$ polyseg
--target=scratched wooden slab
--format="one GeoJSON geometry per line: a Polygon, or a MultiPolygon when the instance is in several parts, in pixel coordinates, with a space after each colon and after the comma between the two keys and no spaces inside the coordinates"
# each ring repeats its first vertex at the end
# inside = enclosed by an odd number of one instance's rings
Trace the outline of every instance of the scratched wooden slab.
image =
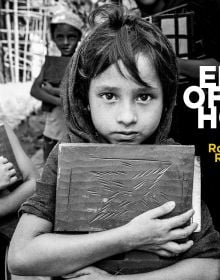
{"type": "Polygon", "coordinates": [[[48,82],[52,84],[52,85],[56,87],[59,86],[62,79],[65,73],[66,68],[70,60],[70,57],[64,57],[50,56],[46,56],[45,58],[44,71],[44,75],[43,80],[48,82]]]}
{"type": "Polygon", "coordinates": [[[172,200],[176,201],[176,207],[172,215],[178,214],[192,207],[192,194],[194,159],[194,146],[166,145],[130,145],[61,144],[59,148],[58,171],[55,229],[57,231],[88,232],[104,230],[122,225],[143,212],[156,207],[168,201],[172,200]]]}
{"type": "MultiPolygon", "coordinates": [[[[173,215],[180,213],[192,207],[192,194],[194,163],[194,146],[150,145],[99,145],[91,144],[61,144],[59,149],[57,190],[55,224],[55,231],[66,232],[85,233],[109,229],[124,224],[139,214],[150,209],[158,206],[167,201],[176,200],[176,207],[172,214],[173,215]]],[[[93,264],[94,265],[112,274],[129,274],[146,272],[166,267],[176,262],[176,258],[161,258],[154,254],[144,251],[134,250],[120,255],[116,255],[93,264]]]]}
{"type": "Polygon", "coordinates": [[[7,158],[9,162],[13,163],[14,168],[16,171],[17,181],[12,185],[14,186],[21,182],[23,179],[22,173],[21,172],[18,166],[14,153],[9,140],[7,133],[3,124],[0,124],[0,156],[3,156],[7,158]]]}
{"type": "MultiPolygon", "coordinates": [[[[51,85],[55,87],[59,87],[61,82],[63,78],[68,64],[70,60],[70,57],[47,56],[46,56],[45,58],[44,71],[43,81],[45,82],[49,82],[51,85]]],[[[51,104],[46,102],[42,102],[42,110],[50,113],[55,106],[51,104]]]]}

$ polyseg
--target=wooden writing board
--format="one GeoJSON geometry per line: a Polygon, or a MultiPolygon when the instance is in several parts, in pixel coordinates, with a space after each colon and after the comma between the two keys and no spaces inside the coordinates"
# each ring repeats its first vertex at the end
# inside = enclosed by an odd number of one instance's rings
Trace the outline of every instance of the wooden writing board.
{"type": "MultiPolygon", "coordinates": [[[[70,60],[70,57],[64,57],[50,56],[46,56],[45,59],[44,68],[43,81],[46,82],[50,83],[53,87],[59,87],[61,82],[63,78],[68,64],[70,60]]],[[[42,102],[42,110],[50,113],[55,106],[51,104],[46,102],[42,102]]]]}
{"type": "MultiPolygon", "coordinates": [[[[55,226],[54,230],[60,232],[83,233],[88,233],[110,229],[124,224],[136,216],[150,209],[158,206],[173,199],[177,204],[171,215],[175,215],[192,208],[192,197],[194,166],[194,146],[170,145],[147,145],[69,144],[60,144],[59,148],[58,163],[58,172],[56,202],[55,226]]],[[[128,274],[145,272],[168,266],[176,262],[178,258],[161,258],[154,254],[143,251],[136,250],[105,259],[93,265],[95,265],[113,274],[128,274]]]]}
{"type": "Polygon", "coordinates": [[[22,174],[18,166],[14,153],[9,140],[4,124],[0,124],[0,155],[6,157],[10,163],[11,162],[13,164],[14,168],[16,171],[17,181],[12,185],[17,185],[18,183],[22,182],[23,178],[22,174]]]}
{"type": "Polygon", "coordinates": [[[59,164],[57,187],[57,201],[55,229],[59,231],[99,231],[122,225],[141,213],[158,206],[168,201],[172,200],[176,201],[176,207],[172,214],[175,215],[192,207],[192,194],[194,159],[194,146],[166,145],[144,145],[130,146],[125,145],[65,144],[61,144],[59,150],[59,164]]]}
{"type": "Polygon", "coordinates": [[[46,56],[45,58],[44,71],[44,75],[43,79],[53,85],[53,86],[58,87],[60,84],[63,77],[64,77],[65,71],[70,60],[70,57],[64,57],[50,56],[46,56]]]}

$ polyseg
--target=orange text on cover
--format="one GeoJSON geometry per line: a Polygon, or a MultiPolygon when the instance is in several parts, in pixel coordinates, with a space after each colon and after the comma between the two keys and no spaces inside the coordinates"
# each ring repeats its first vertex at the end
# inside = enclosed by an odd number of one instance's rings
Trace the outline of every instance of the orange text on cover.
{"type": "Polygon", "coordinates": [[[220,144],[218,147],[216,144],[210,143],[208,146],[208,152],[210,153],[214,153],[215,157],[215,162],[220,162],[220,144]]]}

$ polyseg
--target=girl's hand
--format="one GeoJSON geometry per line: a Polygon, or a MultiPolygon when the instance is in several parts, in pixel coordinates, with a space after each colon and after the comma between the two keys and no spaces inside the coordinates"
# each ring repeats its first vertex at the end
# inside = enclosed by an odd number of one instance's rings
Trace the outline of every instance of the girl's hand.
{"type": "Polygon", "coordinates": [[[50,83],[46,82],[44,82],[42,86],[43,89],[50,94],[58,97],[60,96],[60,89],[56,87],[53,87],[50,83]]]}
{"type": "Polygon", "coordinates": [[[192,242],[183,243],[182,245],[176,243],[175,240],[186,238],[191,235],[196,228],[198,224],[193,223],[187,226],[183,227],[186,223],[190,221],[194,213],[192,209],[180,215],[175,216],[171,218],[163,219],[159,218],[169,213],[173,210],[175,206],[175,202],[168,202],[159,207],[155,208],[144,213],[136,217],[124,226],[126,231],[126,242],[128,250],[140,249],[156,253],[160,255],[165,255],[170,256],[169,251],[171,254],[178,254],[183,252],[187,250],[192,246],[192,242]]]}
{"type": "Polygon", "coordinates": [[[79,270],[76,272],[66,275],[61,278],[65,279],[69,279],[69,280],[77,278],[77,279],[84,280],[111,280],[114,278],[113,275],[110,274],[106,272],[105,271],[95,267],[89,266],[91,267],[89,267],[79,270]]]}
{"type": "Polygon", "coordinates": [[[146,246],[148,247],[143,246],[137,249],[150,252],[157,254],[159,256],[168,258],[177,256],[182,253],[183,253],[191,248],[193,244],[193,241],[191,240],[186,241],[188,242],[183,243],[179,243],[172,241],[170,241],[164,244],[158,245],[146,246]]]}
{"type": "Polygon", "coordinates": [[[6,189],[7,187],[15,182],[16,182],[17,179],[16,172],[12,163],[7,161],[9,160],[8,159],[2,156],[0,156],[0,191],[6,189]]]}

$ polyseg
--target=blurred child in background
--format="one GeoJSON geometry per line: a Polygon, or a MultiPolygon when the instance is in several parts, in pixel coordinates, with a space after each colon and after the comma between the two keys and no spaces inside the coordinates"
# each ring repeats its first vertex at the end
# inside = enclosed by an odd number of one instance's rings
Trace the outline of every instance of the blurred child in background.
{"type": "Polygon", "coordinates": [[[5,139],[2,134],[0,140],[4,141],[8,139],[12,148],[18,167],[22,175],[22,180],[13,188],[11,188],[16,182],[18,178],[16,171],[14,167],[14,163],[8,161],[5,155],[0,154],[0,279],[4,279],[6,271],[5,266],[5,257],[6,249],[9,243],[16,226],[18,219],[17,211],[23,202],[30,196],[34,193],[35,189],[36,179],[38,174],[33,164],[24,151],[17,137],[11,128],[5,123],[4,126],[7,136],[5,139]]]}
{"type": "MultiPolygon", "coordinates": [[[[63,114],[61,106],[61,102],[60,91],[59,87],[55,87],[49,83],[44,81],[45,67],[43,66],[41,71],[39,75],[34,82],[31,91],[31,95],[36,98],[51,105],[51,108],[49,112],[46,112],[46,121],[44,131],[43,133],[44,137],[44,160],[45,162],[50,152],[57,142],[61,139],[63,135],[65,130],[65,126],[63,114]]],[[[70,11],[62,11],[55,14],[51,21],[50,26],[51,35],[52,39],[61,53],[61,56],[66,57],[71,57],[74,53],[78,43],[80,41],[82,34],[83,22],[78,15],[74,14],[70,11]]]]}

